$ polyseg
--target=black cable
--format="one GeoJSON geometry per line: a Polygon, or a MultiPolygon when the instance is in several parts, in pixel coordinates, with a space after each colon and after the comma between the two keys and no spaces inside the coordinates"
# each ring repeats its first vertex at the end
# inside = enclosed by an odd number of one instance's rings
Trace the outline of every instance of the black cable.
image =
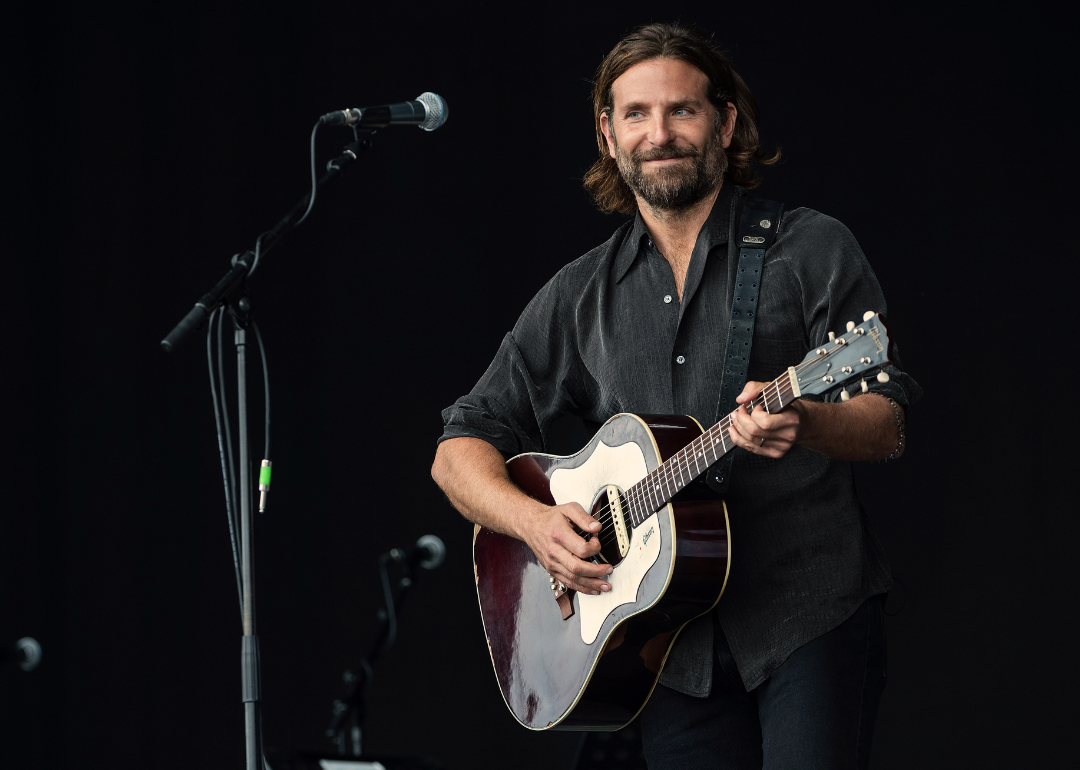
{"type": "Polygon", "coordinates": [[[209,326],[207,336],[207,350],[208,366],[218,442],[220,460],[221,460],[231,547],[238,592],[242,612],[242,583],[239,562],[239,553],[236,532],[234,526],[234,516],[228,471],[222,427],[221,410],[219,402],[212,350],[213,328],[216,317],[220,323],[223,319],[221,311],[216,309],[209,319],[209,326]]]}
{"type": "Polygon", "coordinates": [[[384,593],[388,623],[387,638],[380,651],[380,655],[388,651],[393,645],[396,640],[397,629],[396,610],[387,568],[389,554],[385,554],[379,557],[380,572],[384,593]]]}
{"type": "Polygon", "coordinates": [[[271,422],[270,401],[270,394],[267,358],[263,341],[257,324],[252,320],[251,325],[255,333],[259,348],[263,371],[264,393],[265,420],[264,425],[264,450],[263,459],[270,460],[270,426],[271,422]]]}
{"type": "Polygon", "coordinates": [[[306,220],[314,205],[316,197],[317,187],[316,157],[315,148],[316,135],[319,128],[322,124],[321,118],[314,126],[311,133],[310,142],[310,156],[312,187],[308,206],[304,214],[292,227],[296,227],[306,220]]]}
{"type": "Polygon", "coordinates": [[[225,428],[228,484],[228,494],[231,507],[230,524],[231,531],[238,532],[240,527],[237,488],[237,473],[232,444],[230,421],[228,413],[225,386],[225,371],[223,361],[223,349],[222,328],[225,321],[223,310],[220,315],[217,330],[217,363],[219,375],[218,380],[222,417],[225,428]]]}
{"type": "Polygon", "coordinates": [[[273,231],[266,231],[259,236],[256,241],[254,256],[253,261],[248,273],[249,278],[255,271],[259,263],[261,255],[261,242],[264,237],[270,234],[273,231]]]}

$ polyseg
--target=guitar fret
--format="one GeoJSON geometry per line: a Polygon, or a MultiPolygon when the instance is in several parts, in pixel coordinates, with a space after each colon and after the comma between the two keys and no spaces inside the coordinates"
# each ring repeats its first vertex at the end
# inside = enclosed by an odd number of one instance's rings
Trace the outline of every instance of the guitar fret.
{"type": "MultiPolygon", "coordinates": [[[[729,415],[725,417],[645,476],[642,480],[626,491],[626,499],[630,514],[630,519],[634,526],[640,525],[668,502],[671,498],[734,448],[730,433],[733,426],[729,415]]],[[[775,414],[794,400],[790,372],[766,385],[759,397],[748,405],[751,409],[757,406],[763,406],[769,414],[775,414]]]]}
{"type": "MultiPolygon", "coordinates": [[[[642,524],[696,478],[734,449],[735,445],[732,435],[734,428],[732,415],[725,415],[722,419],[654,469],[624,493],[630,521],[636,526],[642,524]]],[[[779,377],[765,385],[758,397],[745,406],[750,411],[760,406],[770,414],[777,414],[797,398],[799,372],[807,373],[807,367],[815,367],[823,359],[842,349],[846,341],[841,338],[833,349],[819,351],[816,359],[809,358],[797,367],[793,367],[779,377]]],[[[851,376],[851,367],[846,367],[846,377],[838,377],[841,382],[851,376]]],[[[882,343],[874,336],[880,353],[882,343]]]]}

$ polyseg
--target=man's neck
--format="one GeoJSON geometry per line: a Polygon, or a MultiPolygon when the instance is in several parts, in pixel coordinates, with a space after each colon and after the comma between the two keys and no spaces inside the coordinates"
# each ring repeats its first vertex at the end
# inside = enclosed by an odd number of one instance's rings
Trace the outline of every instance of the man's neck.
{"type": "Polygon", "coordinates": [[[672,268],[680,301],[682,297],[684,281],[692,252],[701,228],[709,217],[722,185],[694,206],[679,211],[659,210],[650,207],[638,197],[639,209],[643,221],[657,248],[670,264],[672,268]]]}

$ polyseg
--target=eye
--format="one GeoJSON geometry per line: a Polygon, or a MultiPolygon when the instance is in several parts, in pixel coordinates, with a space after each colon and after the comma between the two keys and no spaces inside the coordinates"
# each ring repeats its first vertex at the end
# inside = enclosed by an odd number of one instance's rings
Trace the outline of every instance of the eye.
{"type": "Polygon", "coordinates": [[[691,112],[688,108],[682,107],[684,108],[678,108],[672,113],[675,115],[685,116],[691,114],[691,112]]]}
{"type": "Polygon", "coordinates": [[[631,111],[626,115],[627,119],[637,119],[643,116],[643,112],[636,110],[631,111]]]}

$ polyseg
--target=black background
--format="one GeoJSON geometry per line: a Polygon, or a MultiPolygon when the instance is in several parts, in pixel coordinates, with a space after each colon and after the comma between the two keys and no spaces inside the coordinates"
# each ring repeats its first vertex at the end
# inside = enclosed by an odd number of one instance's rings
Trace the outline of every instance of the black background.
{"type": "MultiPolygon", "coordinates": [[[[557,268],[605,239],[621,220],[596,213],[579,182],[595,155],[588,82],[604,53],[633,25],[679,18],[715,33],[759,99],[765,143],[782,145],[786,161],[767,173],[762,195],[836,216],[852,229],[875,267],[890,303],[890,324],[927,396],[909,417],[909,451],[902,461],[859,469],[861,495],[903,585],[890,600],[889,679],[873,748],[876,767],[1036,767],[1062,762],[1075,713],[1075,504],[1064,492],[1073,471],[1073,176],[1071,54],[1054,36],[1069,20],[1028,4],[1022,12],[932,10],[908,5],[643,4],[479,6],[266,2],[248,7],[167,2],[122,8],[26,3],[3,20],[5,235],[0,267],[5,313],[0,380],[0,642],[32,634],[45,649],[39,670],[0,669],[0,764],[6,767],[240,767],[243,760],[237,607],[202,341],[167,356],[157,342],[243,251],[306,191],[310,125],[329,109],[401,101],[429,89],[447,97],[450,121],[431,135],[408,127],[381,131],[355,171],[322,194],[312,217],[264,260],[251,292],[269,352],[274,404],[275,487],[257,533],[258,609],[268,745],[319,748],[342,671],[368,646],[376,627],[378,554],[431,531],[446,540],[450,556],[438,572],[424,574],[402,616],[399,643],[381,664],[371,689],[368,751],[437,756],[449,766],[567,767],[577,743],[574,733],[530,733],[514,723],[498,695],[474,600],[467,525],[447,504],[428,476],[442,408],[473,385],[525,303],[557,268]]],[[[349,134],[322,132],[320,162],[339,151],[349,134]]],[[[252,413],[262,416],[257,378],[252,413]]]]}

